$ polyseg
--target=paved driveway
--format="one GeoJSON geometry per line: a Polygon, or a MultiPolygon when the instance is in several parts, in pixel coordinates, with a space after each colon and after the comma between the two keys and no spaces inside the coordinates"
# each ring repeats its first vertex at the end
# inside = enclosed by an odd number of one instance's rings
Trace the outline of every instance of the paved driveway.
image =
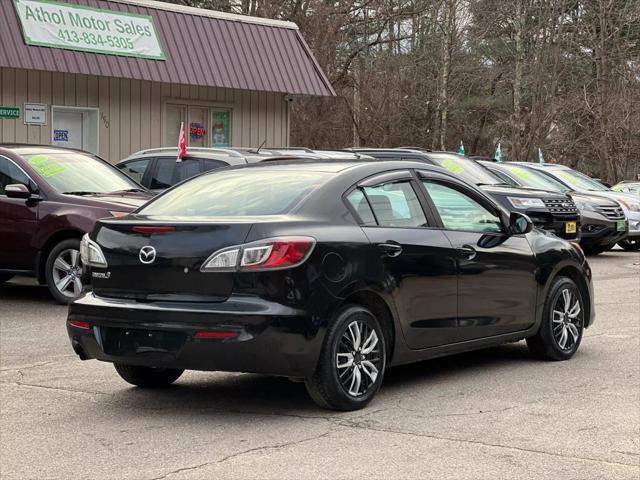
{"type": "Polygon", "coordinates": [[[244,374],[186,373],[172,389],[143,392],[122,382],[109,364],[93,361],[81,362],[72,354],[64,327],[66,308],[54,305],[43,288],[22,282],[0,287],[0,473],[3,480],[56,478],[63,479],[310,478],[492,478],[639,479],[640,470],[640,255],[618,251],[591,258],[595,279],[597,314],[596,324],[588,331],[579,352],[571,362],[549,363],[530,359],[524,342],[389,370],[377,399],[363,412],[337,413],[320,410],[308,399],[303,385],[283,379],[244,374]]]}

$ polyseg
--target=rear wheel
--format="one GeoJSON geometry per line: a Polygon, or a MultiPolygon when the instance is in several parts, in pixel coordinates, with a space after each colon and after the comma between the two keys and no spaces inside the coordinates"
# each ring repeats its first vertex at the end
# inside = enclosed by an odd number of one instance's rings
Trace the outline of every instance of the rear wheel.
{"type": "Polygon", "coordinates": [[[543,318],[537,334],[527,339],[527,344],[531,352],[539,358],[550,360],[568,360],[574,355],[578,348],[582,339],[585,314],[584,301],[576,284],[570,279],[566,277],[557,277],[548,293],[544,309],[543,318]]]}
{"type": "Polygon", "coordinates": [[[380,388],[386,364],[387,341],[379,322],[369,310],[356,305],[349,305],[341,309],[328,329],[316,371],[313,376],[305,381],[308,392],[314,401],[321,407],[339,410],[355,410],[365,407],[372,399],[380,388]]]}
{"type": "Polygon", "coordinates": [[[618,242],[618,245],[626,251],[635,251],[640,250],[640,240],[634,239],[635,240],[626,239],[618,242]]]}
{"type": "Polygon", "coordinates": [[[75,298],[79,296],[82,290],[82,283],[81,279],[82,271],[79,248],[80,243],[80,239],[68,239],[61,242],[54,247],[49,254],[45,267],[45,275],[46,283],[52,295],[56,301],[62,304],[68,304],[75,298]]]}
{"type": "Polygon", "coordinates": [[[170,369],[128,365],[115,363],[114,366],[118,374],[127,382],[134,385],[145,388],[157,388],[167,386],[176,381],[182,374],[185,371],[181,369],[170,369]]]}
{"type": "Polygon", "coordinates": [[[5,273],[0,273],[0,284],[2,284],[8,281],[15,276],[13,274],[5,273]]]}

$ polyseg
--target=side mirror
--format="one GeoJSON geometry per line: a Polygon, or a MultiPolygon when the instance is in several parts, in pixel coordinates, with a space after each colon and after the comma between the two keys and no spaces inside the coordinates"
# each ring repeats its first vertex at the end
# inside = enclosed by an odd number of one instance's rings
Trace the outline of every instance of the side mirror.
{"type": "Polygon", "coordinates": [[[513,212],[510,214],[509,225],[509,230],[512,235],[519,235],[529,233],[533,228],[533,223],[528,216],[518,212],[513,212]]]}
{"type": "Polygon", "coordinates": [[[28,187],[22,184],[10,184],[5,187],[5,193],[8,198],[16,198],[27,199],[31,197],[31,193],[28,187]]]}

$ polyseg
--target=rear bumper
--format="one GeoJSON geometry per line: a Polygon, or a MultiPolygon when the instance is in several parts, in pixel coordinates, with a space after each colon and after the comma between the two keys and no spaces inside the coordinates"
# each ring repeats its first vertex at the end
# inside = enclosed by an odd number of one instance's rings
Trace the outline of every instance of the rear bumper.
{"type": "Polygon", "coordinates": [[[74,350],[83,358],[92,358],[108,362],[147,366],[212,371],[235,371],[299,377],[308,377],[314,372],[319,355],[324,331],[318,326],[320,322],[302,311],[252,297],[230,297],[227,301],[213,304],[203,304],[167,302],[142,303],[102,298],[88,292],[70,305],[67,326],[68,333],[74,350]],[[202,331],[238,332],[238,337],[223,339],[198,339],[195,334],[202,331]],[[87,322],[88,330],[74,326],[69,322],[87,322]]]}

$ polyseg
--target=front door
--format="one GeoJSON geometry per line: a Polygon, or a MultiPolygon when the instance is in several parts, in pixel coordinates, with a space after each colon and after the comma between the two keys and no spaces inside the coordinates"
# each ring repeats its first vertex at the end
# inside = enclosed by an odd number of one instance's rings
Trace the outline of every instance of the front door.
{"type": "Polygon", "coordinates": [[[382,277],[386,288],[391,291],[407,345],[414,350],[451,343],[456,340],[457,290],[456,267],[450,242],[441,230],[432,228],[416,193],[416,184],[406,171],[406,177],[386,180],[378,183],[363,185],[348,196],[348,200],[363,220],[363,230],[381,258],[382,277]]]}
{"type": "Polygon", "coordinates": [[[441,219],[445,234],[457,252],[458,288],[458,316],[459,328],[457,340],[463,341],[524,330],[531,326],[535,320],[537,285],[535,278],[535,264],[532,250],[524,234],[510,236],[505,233],[498,211],[476,192],[456,184],[441,180],[424,179],[423,183],[441,219]]]}
{"type": "Polygon", "coordinates": [[[32,239],[37,227],[38,211],[38,201],[14,198],[8,198],[5,193],[5,186],[13,184],[21,184],[29,186],[29,178],[15,164],[4,157],[0,157],[0,269],[19,270],[33,270],[35,266],[35,257],[37,252],[32,247],[32,239]]]}

